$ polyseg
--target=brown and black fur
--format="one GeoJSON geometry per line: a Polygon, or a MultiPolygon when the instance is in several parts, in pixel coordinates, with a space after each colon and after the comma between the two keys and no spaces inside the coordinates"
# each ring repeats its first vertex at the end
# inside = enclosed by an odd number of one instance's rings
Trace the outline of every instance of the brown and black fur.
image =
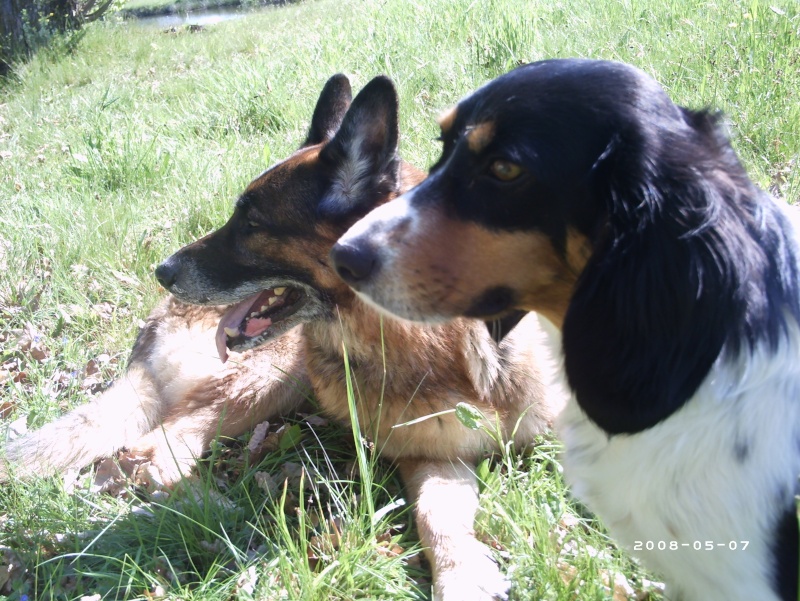
{"type": "Polygon", "coordinates": [[[350,86],[345,76],[334,76],[327,84],[316,109],[308,138],[300,150],[254,180],[241,196],[229,221],[219,230],[179,251],[157,268],[157,276],[164,286],[186,303],[237,304],[221,320],[229,330],[218,334],[220,354],[265,343],[301,322],[307,370],[317,400],[326,414],[348,423],[350,419],[344,364],[346,350],[355,384],[359,425],[383,456],[396,462],[414,504],[419,533],[434,571],[435,598],[460,601],[504,598],[508,585],[486,547],[475,538],[473,524],[478,502],[475,462],[497,442],[483,430],[468,430],[452,412],[461,401],[472,404],[488,418],[487,426],[523,445],[548,428],[563,399],[547,396],[544,383],[547,355],[535,315],[522,320],[498,345],[483,322],[462,319],[443,326],[425,327],[387,319],[361,301],[333,270],[328,254],[335,241],[350,225],[374,207],[393,198],[422,179],[420,172],[397,159],[397,95],[390,80],[376,77],[350,104],[350,86]],[[261,305],[279,295],[277,311],[261,305]]]}

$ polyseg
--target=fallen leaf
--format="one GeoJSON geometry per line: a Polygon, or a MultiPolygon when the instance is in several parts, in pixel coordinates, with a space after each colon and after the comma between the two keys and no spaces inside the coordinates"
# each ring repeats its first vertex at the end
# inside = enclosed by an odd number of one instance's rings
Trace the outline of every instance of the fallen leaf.
{"type": "Polygon", "coordinates": [[[90,359],[87,363],[85,367],[84,372],[85,376],[91,376],[99,374],[100,370],[98,362],[94,359],[90,359]]]}
{"type": "Polygon", "coordinates": [[[0,419],[4,419],[13,412],[16,406],[16,403],[9,401],[2,401],[0,404],[0,419]]]}
{"type": "Polygon", "coordinates": [[[625,576],[620,573],[614,573],[613,577],[613,581],[608,572],[604,570],[600,571],[601,579],[605,586],[612,590],[612,601],[627,601],[636,594],[633,588],[628,582],[625,576]]]}
{"type": "Polygon", "coordinates": [[[117,497],[125,487],[126,483],[126,478],[116,461],[111,458],[106,458],[99,463],[96,469],[93,483],[89,491],[95,494],[106,493],[111,495],[117,497]]]}
{"type": "Polygon", "coordinates": [[[2,591],[7,583],[13,578],[23,575],[26,570],[25,566],[17,553],[9,547],[0,546],[0,591],[2,591]]]}
{"type": "Polygon", "coordinates": [[[568,585],[578,576],[578,571],[575,567],[570,565],[563,562],[558,562],[557,567],[561,579],[563,583],[568,585]]]}
{"type": "Polygon", "coordinates": [[[284,479],[288,481],[290,487],[294,489],[299,489],[302,481],[304,478],[305,472],[303,466],[300,464],[292,462],[285,462],[281,467],[281,473],[284,479]]]}
{"type": "Polygon", "coordinates": [[[378,544],[376,548],[377,553],[385,557],[396,557],[401,556],[404,550],[399,544],[392,542],[383,542],[378,544]]]}
{"type": "Polygon", "coordinates": [[[124,284],[128,285],[132,287],[140,287],[140,281],[134,277],[129,276],[121,272],[113,270],[111,272],[117,280],[124,284]]]}
{"type": "Polygon", "coordinates": [[[329,424],[329,420],[321,416],[315,414],[311,414],[304,417],[304,421],[308,424],[313,427],[324,427],[329,424]]]}
{"type": "Polygon", "coordinates": [[[252,597],[258,580],[258,577],[255,566],[251,566],[237,578],[235,591],[243,593],[248,597],[252,597]]]}
{"type": "Polygon", "coordinates": [[[18,350],[38,362],[44,361],[49,355],[49,351],[44,343],[45,336],[30,323],[26,323],[24,328],[17,341],[18,350]]]}
{"type": "Polygon", "coordinates": [[[268,432],[269,424],[268,420],[258,424],[254,429],[247,448],[251,452],[256,452],[265,439],[268,432]]]}
{"type": "Polygon", "coordinates": [[[260,471],[255,473],[254,477],[258,487],[272,497],[279,491],[280,485],[276,479],[270,474],[266,472],[260,471]]]}
{"type": "Polygon", "coordinates": [[[106,302],[102,302],[91,306],[92,311],[102,319],[106,321],[112,319],[114,311],[114,306],[110,303],[106,302]]]}

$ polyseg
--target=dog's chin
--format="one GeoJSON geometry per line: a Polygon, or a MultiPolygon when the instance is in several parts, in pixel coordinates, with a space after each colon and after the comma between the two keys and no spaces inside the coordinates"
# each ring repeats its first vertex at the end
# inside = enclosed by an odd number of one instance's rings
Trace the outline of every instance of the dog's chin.
{"type": "Polygon", "coordinates": [[[454,319],[459,316],[456,314],[448,315],[426,310],[412,303],[405,302],[402,297],[394,297],[379,295],[375,295],[358,291],[357,294],[358,298],[381,314],[393,319],[401,320],[430,325],[437,325],[445,323],[454,319]]]}
{"type": "Polygon", "coordinates": [[[385,315],[398,319],[429,325],[439,325],[461,317],[468,317],[483,320],[502,319],[518,309],[515,302],[516,294],[511,288],[504,286],[489,287],[473,298],[464,298],[460,304],[452,299],[440,299],[428,302],[424,295],[413,295],[395,282],[387,287],[373,284],[363,285],[356,292],[358,297],[368,305],[385,315]]]}

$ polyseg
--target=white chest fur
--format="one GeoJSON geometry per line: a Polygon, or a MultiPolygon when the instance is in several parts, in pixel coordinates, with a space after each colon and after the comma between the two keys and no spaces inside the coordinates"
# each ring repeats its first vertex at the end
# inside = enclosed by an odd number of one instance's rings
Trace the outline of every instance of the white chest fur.
{"type": "Polygon", "coordinates": [[[792,504],[800,466],[800,333],[795,329],[776,351],[763,347],[736,360],[719,360],[688,404],[657,425],[638,434],[609,436],[586,417],[573,398],[559,420],[559,433],[566,447],[563,459],[565,473],[574,494],[602,519],[615,539],[645,561],[646,566],[661,573],[666,581],[669,599],[704,600],[708,599],[778,601],[771,584],[773,569],[772,540],[776,519],[792,504]]]}

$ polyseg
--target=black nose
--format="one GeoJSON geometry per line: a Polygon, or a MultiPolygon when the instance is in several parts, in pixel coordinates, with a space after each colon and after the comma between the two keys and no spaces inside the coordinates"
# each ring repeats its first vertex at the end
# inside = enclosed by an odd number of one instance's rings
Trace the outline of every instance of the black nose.
{"type": "Polygon", "coordinates": [[[329,253],[337,274],[348,284],[355,287],[360,283],[364,282],[378,270],[378,254],[370,245],[361,243],[355,244],[349,243],[347,244],[336,244],[329,253]]]}
{"type": "Polygon", "coordinates": [[[155,275],[157,280],[165,289],[170,290],[177,280],[178,272],[177,262],[171,260],[171,258],[165,261],[158,266],[155,271],[155,275]]]}

